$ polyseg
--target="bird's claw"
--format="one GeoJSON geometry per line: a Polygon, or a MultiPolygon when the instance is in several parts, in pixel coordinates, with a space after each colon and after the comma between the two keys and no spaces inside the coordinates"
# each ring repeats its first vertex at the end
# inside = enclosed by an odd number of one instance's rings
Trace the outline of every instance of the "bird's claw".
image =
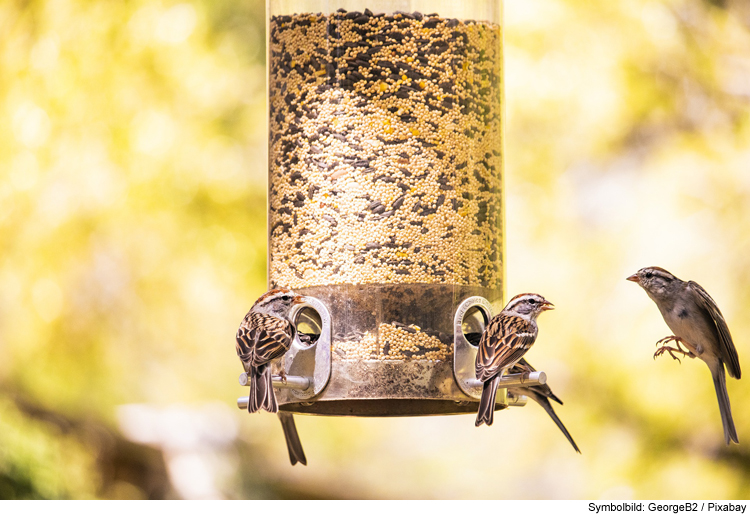
{"type": "Polygon", "coordinates": [[[672,358],[677,360],[681,363],[680,359],[675,356],[673,352],[681,353],[684,357],[688,355],[692,355],[688,350],[684,350],[682,346],[683,341],[680,337],[672,335],[674,336],[668,336],[656,342],[657,346],[661,345],[654,355],[654,359],[663,354],[666,350],[672,357],[672,358]],[[675,343],[676,347],[667,346],[667,343],[672,341],[675,343]]]}
{"type": "Polygon", "coordinates": [[[663,346],[658,349],[654,355],[654,359],[659,356],[663,354],[665,351],[669,353],[672,358],[676,360],[681,364],[680,358],[676,357],[673,352],[681,353],[685,356],[685,352],[676,348],[667,346],[663,346]]]}
{"type": "Polygon", "coordinates": [[[676,357],[674,354],[675,352],[683,354],[683,358],[690,352],[682,349],[682,339],[675,335],[669,336],[657,341],[656,345],[659,347],[654,355],[654,359],[664,353],[665,351],[669,353],[672,358],[676,360],[681,364],[680,358],[676,357]],[[677,348],[666,345],[671,342],[674,342],[677,348]]]}
{"type": "Polygon", "coordinates": [[[672,335],[674,336],[669,336],[662,339],[657,342],[657,346],[661,343],[667,344],[672,340],[676,344],[679,350],[685,354],[688,354],[688,351],[683,351],[682,345],[686,342],[682,338],[672,335]]]}

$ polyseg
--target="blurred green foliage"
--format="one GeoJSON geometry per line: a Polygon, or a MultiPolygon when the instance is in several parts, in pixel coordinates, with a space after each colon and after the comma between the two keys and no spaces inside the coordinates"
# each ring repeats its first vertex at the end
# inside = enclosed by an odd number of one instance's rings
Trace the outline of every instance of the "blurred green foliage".
{"type": "Polygon", "coordinates": [[[5,399],[0,403],[0,437],[3,441],[0,447],[0,496],[13,499],[28,498],[47,498],[54,499],[77,498],[94,498],[98,480],[90,458],[79,442],[63,436],[52,424],[30,420],[5,399]]]}
{"type": "Polygon", "coordinates": [[[78,0],[12,0],[0,3],[0,471],[0,495],[4,498],[168,497],[579,498],[748,498],[750,494],[750,392],[747,381],[728,381],[741,446],[725,448],[709,371],[697,361],[651,360],[654,342],[669,332],[650,299],[624,278],[642,266],[657,265],[702,284],[722,306],[747,371],[750,333],[743,323],[750,313],[750,5],[743,1],[657,0],[505,0],[507,113],[506,141],[507,293],[538,290],[558,306],[541,321],[541,335],[529,357],[567,404],[558,411],[584,453],[578,457],[542,411],[533,405],[500,413],[493,428],[474,429],[472,416],[400,419],[297,418],[310,466],[289,468],[278,422],[268,414],[248,418],[230,405],[239,393],[233,338],[238,322],[266,286],[264,3],[260,1],[78,0]],[[162,410],[150,423],[139,413],[122,415],[124,403],[162,410]],[[196,475],[214,483],[204,488],[180,485],[196,475]],[[230,444],[207,433],[238,429],[230,444]]]}

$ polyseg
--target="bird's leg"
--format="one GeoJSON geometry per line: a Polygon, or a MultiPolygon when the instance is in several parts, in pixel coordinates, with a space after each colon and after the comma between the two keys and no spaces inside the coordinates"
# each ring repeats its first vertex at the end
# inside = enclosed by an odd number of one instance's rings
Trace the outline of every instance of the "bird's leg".
{"type": "Polygon", "coordinates": [[[684,351],[681,346],[683,340],[677,336],[673,336],[669,336],[657,341],[656,346],[661,345],[657,350],[654,355],[654,359],[659,356],[663,354],[665,351],[669,353],[672,358],[677,360],[681,363],[680,359],[675,356],[673,352],[682,353],[683,357],[689,354],[689,351],[684,351]],[[666,345],[673,340],[677,347],[677,348],[666,345]]]}
{"type": "Polygon", "coordinates": [[[656,342],[656,345],[665,345],[671,341],[676,341],[680,339],[676,336],[672,335],[673,336],[668,336],[664,338],[663,338],[656,342]]]}
{"type": "Polygon", "coordinates": [[[282,383],[286,383],[287,379],[285,370],[283,366],[282,366],[279,372],[279,373],[282,383]]]}
{"type": "Polygon", "coordinates": [[[683,351],[682,345],[685,345],[685,347],[688,348],[686,344],[685,343],[685,341],[678,337],[675,339],[675,343],[680,352],[684,355],[683,356],[695,357],[693,353],[689,351],[689,349],[683,351]]]}

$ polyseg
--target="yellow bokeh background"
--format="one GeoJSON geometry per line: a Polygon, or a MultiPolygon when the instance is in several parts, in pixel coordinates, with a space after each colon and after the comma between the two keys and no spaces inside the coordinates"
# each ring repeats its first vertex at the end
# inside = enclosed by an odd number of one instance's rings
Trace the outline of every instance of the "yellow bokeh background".
{"type": "Polygon", "coordinates": [[[261,0],[162,1],[9,0],[0,7],[0,498],[409,498],[750,499],[750,386],[746,380],[727,380],[740,446],[725,447],[713,386],[706,365],[694,360],[652,359],[655,341],[670,333],[650,298],[625,278],[643,266],[658,265],[704,286],[719,304],[733,334],[743,367],[750,365],[750,127],[750,5],[741,0],[509,0],[505,1],[507,294],[537,290],[558,307],[540,319],[540,337],[528,357],[566,404],[557,411],[584,453],[578,455],[535,403],[498,413],[493,427],[474,428],[474,416],[376,419],[297,417],[309,466],[290,467],[278,421],[269,414],[247,416],[232,403],[245,392],[236,382],[241,367],[233,349],[236,326],[266,285],[266,194],[265,5],[261,0]]]}

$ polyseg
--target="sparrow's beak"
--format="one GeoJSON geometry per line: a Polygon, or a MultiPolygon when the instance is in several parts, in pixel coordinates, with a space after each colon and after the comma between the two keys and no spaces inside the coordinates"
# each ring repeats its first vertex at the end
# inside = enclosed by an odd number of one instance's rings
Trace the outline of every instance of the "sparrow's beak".
{"type": "Polygon", "coordinates": [[[293,299],[293,304],[300,304],[305,302],[304,300],[304,296],[298,295],[296,295],[293,299]]]}
{"type": "Polygon", "coordinates": [[[542,311],[545,311],[554,310],[554,305],[550,302],[545,300],[542,304],[541,307],[542,311]]]}
{"type": "Polygon", "coordinates": [[[632,274],[634,275],[629,276],[626,280],[638,283],[639,284],[640,284],[640,280],[637,274],[632,274]]]}

